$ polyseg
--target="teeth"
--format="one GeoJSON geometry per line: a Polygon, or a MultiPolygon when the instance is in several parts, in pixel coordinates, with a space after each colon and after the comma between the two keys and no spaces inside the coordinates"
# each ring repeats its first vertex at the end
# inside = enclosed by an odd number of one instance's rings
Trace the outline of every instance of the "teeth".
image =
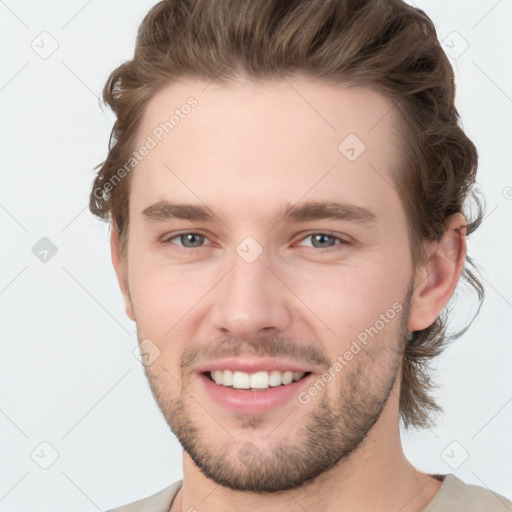
{"type": "Polygon", "coordinates": [[[269,386],[273,386],[272,387],[281,385],[282,383],[282,372],[277,370],[274,370],[270,372],[269,379],[269,386]]]}
{"type": "Polygon", "coordinates": [[[299,372],[272,370],[271,372],[261,371],[251,374],[239,371],[223,370],[216,370],[210,372],[211,377],[214,382],[219,385],[230,386],[237,389],[265,389],[282,385],[286,385],[299,380],[304,376],[304,372],[299,372]]]}
{"type": "Polygon", "coordinates": [[[233,372],[230,370],[226,370],[224,371],[219,371],[222,375],[222,385],[228,386],[232,386],[233,384],[233,372]]]}
{"type": "Polygon", "coordinates": [[[305,373],[297,372],[293,372],[293,381],[297,381],[297,380],[301,379],[304,374],[305,373]]]}
{"type": "Polygon", "coordinates": [[[293,380],[293,372],[291,371],[287,371],[283,373],[282,378],[282,384],[287,385],[285,384],[290,384],[293,380]]]}
{"type": "Polygon", "coordinates": [[[237,389],[249,389],[250,387],[250,375],[244,372],[235,371],[233,374],[233,381],[232,386],[237,389]]]}
{"type": "Polygon", "coordinates": [[[250,375],[250,388],[264,389],[269,387],[269,377],[268,372],[264,371],[259,371],[261,372],[254,373],[250,375]]]}

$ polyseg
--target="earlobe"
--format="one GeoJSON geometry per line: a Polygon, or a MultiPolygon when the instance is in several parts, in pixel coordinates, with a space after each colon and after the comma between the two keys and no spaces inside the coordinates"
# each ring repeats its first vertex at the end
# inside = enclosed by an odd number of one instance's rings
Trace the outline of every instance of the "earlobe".
{"type": "Polygon", "coordinates": [[[446,220],[442,239],[438,242],[432,242],[427,248],[427,261],[416,273],[409,322],[409,331],[421,330],[430,326],[434,322],[451,298],[455,289],[463,269],[466,255],[466,221],[462,214],[458,213],[451,216],[446,220]]]}
{"type": "Polygon", "coordinates": [[[114,268],[125,305],[126,315],[134,322],[135,318],[128,288],[128,280],[126,274],[126,265],[123,264],[122,257],[120,253],[119,238],[119,233],[114,223],[111,221],[110,228],[111,235],[110,239],[111,255],[112,263],[114,268]]]}

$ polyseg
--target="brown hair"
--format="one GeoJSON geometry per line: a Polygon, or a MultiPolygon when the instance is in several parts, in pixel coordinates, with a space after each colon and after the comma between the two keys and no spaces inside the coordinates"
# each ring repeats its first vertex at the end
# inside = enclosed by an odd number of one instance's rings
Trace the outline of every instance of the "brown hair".
{"type": "MultiPolygon", "coordinates": [[[[334,84],[347,83],[369,87],[383,94],[391,100],[399,115],[405,152],[403,166],[394,181],[407,214],[412,260],[416,266],[424,261],[423,241],[440,240],[446,218],[457,212],[464,213],[465,200],[474,199],[476,217],[465,225],[469,236],[482,221],[483,209],[473,189],[477,166],[477,150],[459,125],[459,115],[454,105],[455,88],[453,70],[439,43],[433,23],[423,11],[396,0],[164,0],[154,6],[140,25],[133,59],[122,64],[112,72],[104,88],[103,98],[117,116],[110,138],[108,155],[95,177],[90,198],[90,211],[102,219],[111,219],[120,235],[121,253],[126,247],[130,174],[125,168],[134,148],[140,120],[147,104],[158,91],[181,77],[223,81],[245,77],[260,81],[298,73],[334,84]]],[[[426,426],[430,424],[429,413],[440,409],[430,394],[429,362],[443,350],[447,342],[461,335],[469,327],[449,336],[446,329],[447,308],[429,328],[416,332],[405,348],[402,370],[400,413],[405,425],[426,426]]],[[[482,285],[466,265],[462,276],[476,291],[481,304],[484,292],[482,285]]]]}

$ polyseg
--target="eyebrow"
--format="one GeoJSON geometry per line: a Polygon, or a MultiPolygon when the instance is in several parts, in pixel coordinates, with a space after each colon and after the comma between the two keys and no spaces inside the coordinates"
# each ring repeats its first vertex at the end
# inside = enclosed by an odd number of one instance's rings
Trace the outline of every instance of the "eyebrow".
{"type": "MultiPolygon", "coordinates": [[[[349,221],[357,223],[373,223],[377,221],[377,216],[375,212],[368,208],[346,203],[317,201],[311,201],[294,205],[289,204],[278,210],[276,217],[279,221],[287,223],[296,223],[327,219],[349,221]]],[[[205,206],[192,204],[174,203],[166,201],[161,201],[144,209],[141,213],[144,218],[150,221],[165,221],[169,219],[179,219],[212,223],[215,222],[216,217],[212,210],[205,206]]]]}

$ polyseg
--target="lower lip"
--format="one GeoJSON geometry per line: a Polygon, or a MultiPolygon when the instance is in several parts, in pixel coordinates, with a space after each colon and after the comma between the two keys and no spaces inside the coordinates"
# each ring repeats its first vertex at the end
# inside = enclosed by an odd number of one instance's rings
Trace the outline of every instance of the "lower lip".
{"type": "Polygon", "coordinates": [[[216,384],[205,375],[201,373],[199,376],[208,395],[215,401],[224,408],[234,413],[244,413],[246,414],[267,412],[296,398],[301,388],[306,387],[314,374],[311,373],[298,381],[293,382],[287,385],[282,385],[261,390],[254,391],[245,389],[237,389],[216,384]]]}

